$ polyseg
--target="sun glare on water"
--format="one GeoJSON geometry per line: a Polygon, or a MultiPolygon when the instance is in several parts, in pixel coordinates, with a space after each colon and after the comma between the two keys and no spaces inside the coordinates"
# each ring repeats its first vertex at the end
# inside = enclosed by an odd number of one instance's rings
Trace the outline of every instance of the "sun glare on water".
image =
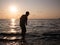
{"type": "Polygon", "coordinates": [[[15,24],[15,19],[11,19],[11,21],[10,28],[11,28],[10,32],[12,33],[16,33],[15,27],[16,29],[15,24]]]}
{"type": "Polygon", "coordinates": [[[16,33],[16,30],[12,29],[9,31],[12,33],[16,33]]]}
{"type": "Polygon", "coordinates": [[[14,26],[15,24],[15,19],[11,19],[11,25],[14,26]]]}

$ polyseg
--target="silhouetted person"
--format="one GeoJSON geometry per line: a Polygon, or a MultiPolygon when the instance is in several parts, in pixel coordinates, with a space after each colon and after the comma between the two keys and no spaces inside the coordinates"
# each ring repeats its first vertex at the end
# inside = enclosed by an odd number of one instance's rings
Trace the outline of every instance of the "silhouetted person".
{"type": "Polygon", "coordinates": [[[26,11],[26,14],[22,15],[20,19],[20,25],[22,32],[21,31],[22,36],[22,40],[24,40],[25,39],[26,31],[27,20],[28,20],[29,11],[26,11]]]}

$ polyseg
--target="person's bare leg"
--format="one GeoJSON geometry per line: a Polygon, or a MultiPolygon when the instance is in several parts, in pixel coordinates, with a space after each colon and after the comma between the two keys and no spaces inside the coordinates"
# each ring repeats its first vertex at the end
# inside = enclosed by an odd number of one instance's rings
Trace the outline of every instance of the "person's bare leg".
{"type": "Polygon", "coordinates": [[[22,31],[22,41],[25,41],[26,29],[26,27],[24,27],[22,31]]]}

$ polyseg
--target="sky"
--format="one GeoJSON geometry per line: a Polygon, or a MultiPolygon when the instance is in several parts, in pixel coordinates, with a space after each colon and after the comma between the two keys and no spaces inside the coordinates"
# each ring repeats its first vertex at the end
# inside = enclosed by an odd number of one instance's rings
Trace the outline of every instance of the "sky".
{"type": "Polygon", "coordinates": [[[21,16],[21,15],[25,14],[26,11],[29,11],[30,12],[29,19],[49,19],[60,18],[60,0],[0,0],[0,19],[5,19],[16,18],[20,18],[21,16]]]}

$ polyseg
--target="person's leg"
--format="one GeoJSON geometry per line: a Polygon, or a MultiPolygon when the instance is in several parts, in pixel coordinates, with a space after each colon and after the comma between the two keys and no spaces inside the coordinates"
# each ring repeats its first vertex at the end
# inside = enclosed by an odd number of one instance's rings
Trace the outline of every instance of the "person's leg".
{"type": "Polygon", "coordinates": [[[26,27],[24,25],[22,32],[22,39],[25,39],[26,31],[26,27]]]}
{"type": "Polygon", "coordinates": [[[25,40],[26,31],[26,27],[24,26],[21,27],[21,28],[22,40],[25,40]]]}

